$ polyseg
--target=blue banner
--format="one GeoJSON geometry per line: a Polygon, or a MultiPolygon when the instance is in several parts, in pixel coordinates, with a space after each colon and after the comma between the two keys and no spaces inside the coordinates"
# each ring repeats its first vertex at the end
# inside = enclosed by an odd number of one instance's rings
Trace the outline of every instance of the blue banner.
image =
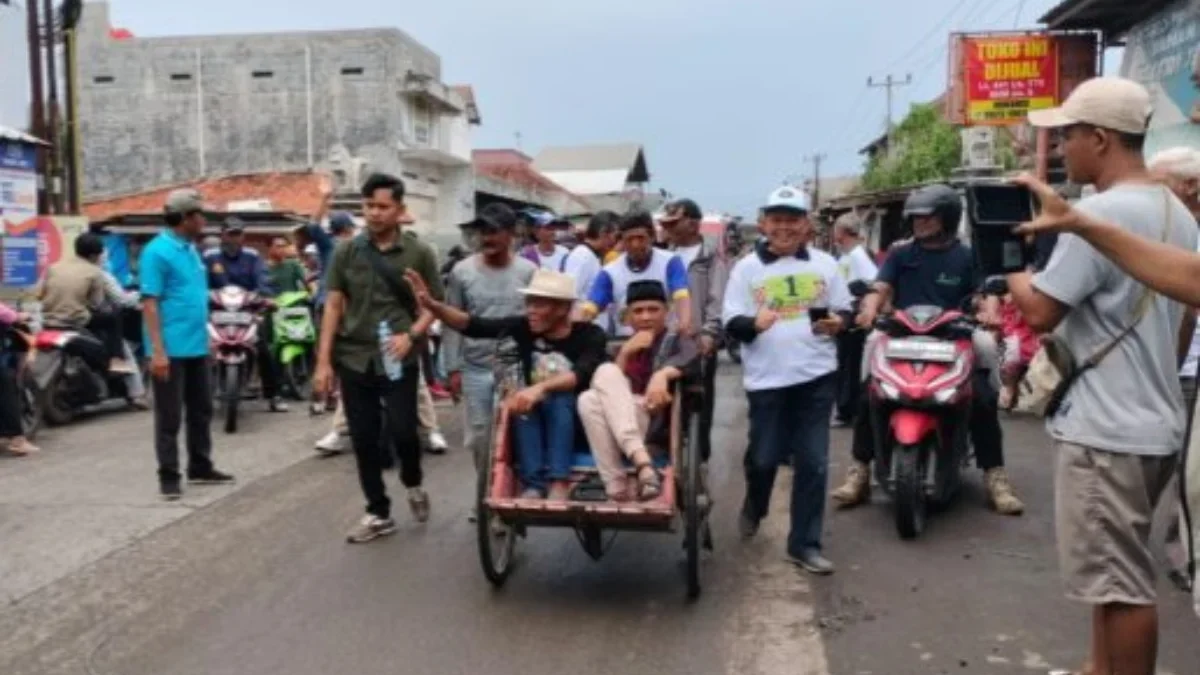
{"type": "Polygon", "coordinates": [[[39,236],[36,229],[25,233],[8,235],[3,238],[3,249],[1,262],[2,270],[0,277],[0,283],[5,286],[15,288],[31,288],[39,282],[39,236]]]}
{"type": "Polygon", "coordinates": [[[34,145],[10,140],[0,140],[0,169],[9,169],[24,170],[32,172],[36,172],[36,149],[34,145]]]}
{"type": "Polygon", "coordinates": [[[1129,31],[1121,72],[1123,76],[1136,80],[1148,88],[1155,100],[1155,108],[1147,141],[1146,156],[1177,146],[1200,148],[1200,0],[1180,0],[1145,20],[1129,31]]]}

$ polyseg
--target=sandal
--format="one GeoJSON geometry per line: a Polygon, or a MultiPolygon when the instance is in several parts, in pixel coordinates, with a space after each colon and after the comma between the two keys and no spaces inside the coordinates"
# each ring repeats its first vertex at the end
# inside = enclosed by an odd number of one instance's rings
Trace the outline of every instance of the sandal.
{"type": "Polygon", "coordinates": [[[662,478],[660,473],[649,463],[637,466],[637,499],[642,502],[653,501],[662,495],[662,478]]]}

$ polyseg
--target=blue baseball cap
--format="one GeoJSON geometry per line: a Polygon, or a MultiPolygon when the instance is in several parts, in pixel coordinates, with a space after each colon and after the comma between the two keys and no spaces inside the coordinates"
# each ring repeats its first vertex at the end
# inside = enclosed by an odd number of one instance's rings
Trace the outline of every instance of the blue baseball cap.
{"type": "Polygon", "coordinates": [[[331,213],[329,229],[331,233],[336,234],[354,230],[356,226],[352,216],[349,213],[342,211],[331,213]]]}

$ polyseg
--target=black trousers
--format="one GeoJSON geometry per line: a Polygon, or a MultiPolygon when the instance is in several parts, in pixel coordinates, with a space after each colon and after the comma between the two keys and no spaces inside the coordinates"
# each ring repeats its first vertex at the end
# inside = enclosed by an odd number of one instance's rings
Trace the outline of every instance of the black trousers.
{"type": "Polygon", "coordinates": [[[205,473],[213,468],[211,457],[212,445],[210,426],[213,410],[209,363],[207,357],[171,358],[169,376],[165,382],[153,378],[155,443],[160,480],[175,480],[180,477],[178,435],[186,412],[186,447],[188,459],[187,473],[205,473]]]}
{"type": "Polygon", "coordinates": [[[262,318],[259,328],[260,332],[257,347],[257,356],[259,372],[262,384],[262,396],[267,399],[273,399],[279,395],[279,365],[272,350],[273,334],[274,329],[272,316],[268,314],[262,318]]]}
{"type": "Polygon", "coordinates": [[[858,413],[863,381],[860,370],[867,333],[861,329],[840,333],[837,339],[838,369],[838,381],[836,405],[836,417],[843,422],[854,422],[858,413]]]}
{"type": "Polygon", "coordinates": [[[20,411],[20,393],[14,369],[10,361],[12,357],[8,354],[0,353],[0,438],[8,439],[24,435],[20,411]]]}
{"type": "Polygon", "coordinates": [[[122,318],[120,312],[98,311],[93,311],[86,329],[98,338],[104,345],[109,359],[120,359],[124,357],[123,338],[124,332],[122,318]]]}
{"type": "MultiPolygon", "coordinates": [[[[1004,466],[1003,441],[997,402],[998,394],[992,386],[987,371],[976,371],[973,384],[974,396],[968,420],[970,439],[975,452],[977,467],[985,471],[1004,466]]],[[[855,424],[852,451],[855,460],[868,465],[874,457],[876,435],[887,432],[886,428],[876,428],[870,416],[868,399],[864,395],[855,424]]],[[[879,420],[880,425],[886,424],[885,420],[879,420]]]]}
{"type": "Polygon", "coordinates": [[[393,448],[399,460],[401,481],[406,488],[418,487],[422,485],[421,451],[417,430],[417,395],[420,370],[415,364],[405,364],[401,380],[393,381],[371,369],[365,374],[345,368],[338,369],[347,423],[354,448],[360,483],[367,502],[366,512],[382,518],[390,517],[390,504],[383,478],[393,448]]]}

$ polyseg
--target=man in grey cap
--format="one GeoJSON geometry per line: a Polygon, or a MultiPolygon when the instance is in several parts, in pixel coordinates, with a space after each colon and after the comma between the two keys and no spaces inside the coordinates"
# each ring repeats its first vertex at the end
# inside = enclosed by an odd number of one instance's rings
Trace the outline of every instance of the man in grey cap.
{"type": "Polygon", "coordinates": [[[142,251],[139,267],[139,277],[151,370],[154,380],[155,443],[161,494],[169,501],[182,497],[182,477],[180,472],[177,439],[185,407],[187,411],[186,447],[188,456],[187,479],[190,484],[220,484],[232,482],[233,477],[216,470],[211,459],[212,443],[210,428],[212,413],[212,398],[208,357],[208,284],[204,265],[194,243],[206,224],[201,195],[196,190],[184,189],[170,193],[165,206],[166,227],[142,251]]]}

